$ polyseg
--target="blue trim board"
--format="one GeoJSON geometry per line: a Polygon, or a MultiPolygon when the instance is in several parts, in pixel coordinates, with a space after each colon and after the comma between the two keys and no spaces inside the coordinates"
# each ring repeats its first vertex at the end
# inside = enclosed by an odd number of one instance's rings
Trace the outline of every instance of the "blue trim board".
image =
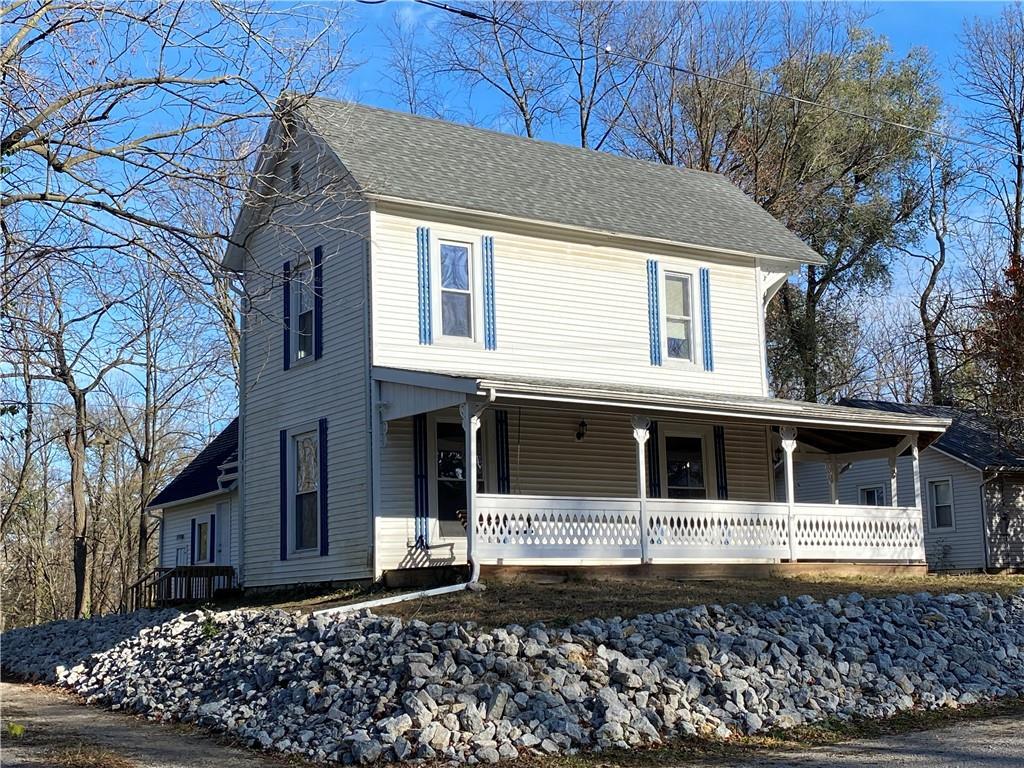
{"type": "Polygon", "coordinates": [[[703,361],[704,371],[714,371],[710,300],[710,275],[708,267],[701,267],[700,272],[700,286],[703,348],[703,361]]]}
{"type": "Polygon", "coordinates": [[[318,432],[319,444],[318,448],[319,480],[318,496],[319,506],[319,556],[327,556],[329,551],[328,522],[328,451],[327,434],[328,424],[326,418],[320,418],[318,422],[318,432]]]}
{"type": "Polygon", "coordinates": [[[314,289],[314,359],[321,359],[323,352],[323,280],[322,247],[318,246],[314,249],[313,265],[314,289]]]}
{"type": "Polygon", "coordinates": [[[291,270],[289,261],[285,261],[282,268],[282,279],[283,283],[282,288],[283,306],[282,310],[283,324],[283,369],[287,371],[290,367],[290,314],[291,310],[290,289],[291,270]]]}
{"type": "Polygon", "coordinates": [[[662,366],[662,356],[660,334],[660,299],[659,295],[660,289],[658,271],[658,262],[650,258],[647,263],[648,299],[650,358],[651,365],[662,366]]]}
{"type": "Polygon", "coordinates": [[[496,317],[495,308],[493,236],[482,236],[484,303],[484,337],[485,349],[492,350],[496,349],[496,317]]]}
{"type": "Polygon", "coordinates": [[[723,500],[728,500],[728,489],[726,459],[724,427],[720,425],[713,426],[716,475],[718,499],[723,500]]]}
{"type": "Polygon", "coordinates": [[[287,560],[288,548],[287,528],[288,518],[288,478],[287,474],[288,460],[288,435],[286,430],[280,430],[279,436],[280,456],[279,454],[280,484],[279,535],[279,560],[287,560]]]}
{"type": "Polygon", "coordinates": [[[414,506],[415,532],[416,546],[425,547],[429,545],[429,502],[427,440],[427,420],[425,414],[418,414],[413,417],[414,486],[414,506]]]}
{"type": "Polygon", "coordinates": [[[496,409],[495,413],[496,439],[497,490],[499,494],[507,494],[511,493],[508,433],[508,411],[503,409],[496,409]]]}
{"type": "Polygon", "coordinates": [[[189,557],[191,566],[195,564],[196,536],[196,521],[193,517],[190,522],[191,533],[190,544],[190,552],[189,557]]]}
{"type": "Polygon", "coordinates": [[[417,227],[417,260],[419,344],[432,344],[431,290],[430,269],[430,230],[426,227],[417,227]]]}
{"type": "Polygon", "coordinates": [[[661,498],[660,472],[660,442],[658,426],[658,422],[651,420],[648,430],[647,454],[648,488],[648,496],[654,498],[661,498]]]}

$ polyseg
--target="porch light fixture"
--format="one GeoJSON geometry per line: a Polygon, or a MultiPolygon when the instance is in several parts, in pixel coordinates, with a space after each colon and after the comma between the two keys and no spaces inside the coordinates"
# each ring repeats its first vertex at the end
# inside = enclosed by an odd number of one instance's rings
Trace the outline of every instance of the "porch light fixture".
{"type": "Polygon", "coordinates": [[[585,420],[581,419],[578,425],[578,429],[575,435],[576,441],[582,441],[585,437],[587,433],[588,426],[585,420]]]}

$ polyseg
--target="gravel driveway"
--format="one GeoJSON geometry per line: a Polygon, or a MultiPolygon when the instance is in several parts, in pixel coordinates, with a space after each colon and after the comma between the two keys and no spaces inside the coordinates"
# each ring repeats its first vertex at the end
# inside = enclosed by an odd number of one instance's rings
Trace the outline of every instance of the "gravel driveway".
{"type": "MultiPolygon", "coordinates": [[[[52,765],[48,756],[52,749],[77,741],[107,747],[133,761],[138,768],[283,768],[287,761],[224,745],[217,739],[186,727],[162,725],[94,707],[79,706],[73,698],[43,687],[0,683],[0,707],[4,729],[0,763],[6,768],[35,768],[52,765]],[[25,726],[26,736],[16,740],[6,736],[6,723],[13,721],[25,726]]],[[[929,731],[855,742],[796,754],[769,753],[732,768],[927,768],[1024,768],[1024,738],[1019,717],[1001,717],[929,731]]]]}

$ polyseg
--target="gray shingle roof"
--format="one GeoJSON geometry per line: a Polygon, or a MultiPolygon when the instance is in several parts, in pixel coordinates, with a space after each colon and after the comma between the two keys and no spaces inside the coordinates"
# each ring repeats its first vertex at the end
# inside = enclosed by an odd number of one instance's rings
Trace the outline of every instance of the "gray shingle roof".
{"type": "Polygon", "coordinates": [[[325,139],[362,189],[368,193],[604,232],[814,263],[823,261],[818,254],[723,176],[511,135],[357,104],[313,97],[303,109],[311,128],[325,139]]]}
{"type": "Polygon", "coordinates": [[[238,418],[236,417],[150,502],[149,507],[154,508],[213,492],[221,489],[218,480],[220,473],[219,466],[226,463],[229,459],[237,458],[238,440],[238,418]]]}
{"type": "Polygon", "coordinates": [[[941,437],[934,443],[935,447],[980,469],[995,469],[1000,468],[1024,470],[1024,456],[1012,450],[1000,436],[994,425],[980,415],[948,406],[919,405],[860,399],[844,399],[840,404],[852,407],[867,408],[911,415],[932,416],[952,419],[953,423],[941,437]]]}

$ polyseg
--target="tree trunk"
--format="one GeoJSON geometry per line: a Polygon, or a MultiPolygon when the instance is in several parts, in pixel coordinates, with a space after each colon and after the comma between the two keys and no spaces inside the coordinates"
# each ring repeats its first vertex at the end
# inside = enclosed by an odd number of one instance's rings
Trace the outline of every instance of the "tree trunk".
{"type": "Polygon", "coordinates": [[[87,440],[86,433],[87,416],[85,394],[80,391],[72,392],[74,403],[74,426],[64,434],[70,461],[70,484],[73,518],[73,567],[75,582],[74,618],[83,618],[90,613],[91,606],[90,583],[88,564],[88,515],[85,490],[85,471],[87,440]]]}

